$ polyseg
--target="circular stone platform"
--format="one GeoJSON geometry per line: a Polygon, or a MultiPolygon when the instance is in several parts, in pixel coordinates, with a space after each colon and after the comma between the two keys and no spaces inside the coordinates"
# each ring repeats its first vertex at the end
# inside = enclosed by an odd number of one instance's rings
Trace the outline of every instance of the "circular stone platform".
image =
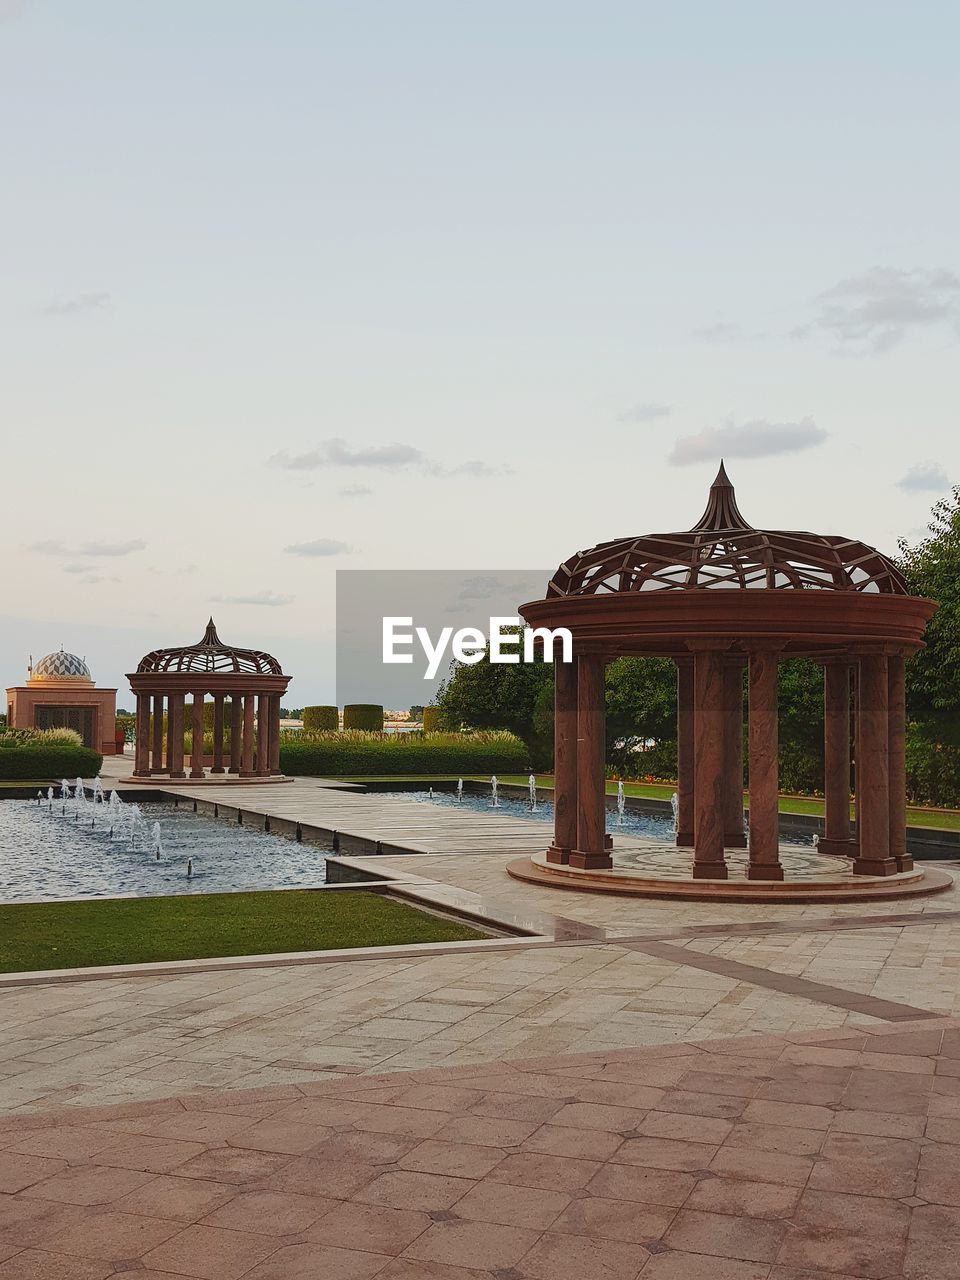
{"type": "Polygon", "coordinates": [[[786,879],[780,882],[746,880],[747,850],[729,848],[725,853],[729,876],[728,880],[693,880],[693,850],[653,841],[624,843],[614,848],[612,869],[587,871],[548,862],[545,853],[519,859],[507,865],[507,873],[517,879],[557,888],[645,897],[703,901],[782,902],[856,902],[881,899],[898,899],[941,892],[951,887],[954,879],[948,873],[918,864],[911,870],[893,876],[879,877],[852,874],[852,863],[846,858],[817,853],[814,847],[781,844],[780,857],[786,879]]]}

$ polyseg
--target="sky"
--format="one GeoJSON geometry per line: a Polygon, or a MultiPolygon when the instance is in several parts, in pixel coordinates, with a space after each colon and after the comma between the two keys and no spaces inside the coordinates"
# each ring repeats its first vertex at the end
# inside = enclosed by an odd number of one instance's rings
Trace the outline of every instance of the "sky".
{"type": "Polygon", "coordinates": [[[211,612],[224,639],[273,651],[293,676],[289,704],[333,701],[336,569],[518,569],[553,564],[603,539],[688,527],[699,517],[721,455],[752,524],[854,535],[887,551],[921,536],[932,504],[960,480],[957,371],[960,366],[960,177],[952,142],[960,101],[955,66],[960,10],[951,0],[779,3],[622,0],[379,0],[0,0],[0,481],[0,669],[7,684],[23,680],[27,659],[63,645],[85,654],[99,684],[118,684],[147,649],[197,641],[211,612]]]}

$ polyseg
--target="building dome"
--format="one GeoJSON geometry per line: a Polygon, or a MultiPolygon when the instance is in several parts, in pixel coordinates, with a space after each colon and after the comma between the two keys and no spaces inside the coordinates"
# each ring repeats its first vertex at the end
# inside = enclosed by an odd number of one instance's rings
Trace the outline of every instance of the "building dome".
{"type": "Polygon", "coordinates": [[[269,674],[283,674],[279,661],[268,653],[226,645],[219,639],[213,619],[210,617],[202,640],[195,645],[154,650],[143,657],[137,667],[137,673],[168,673],[172,674],[195,673],[242,674],[246,673],[269,674]]]}
{"type": "Polygon", "coordinates": [[[62,647],[59,651],[46,655],[29,668],[29,682],[38,682],[62,681],[92,683],[92,677],[85,660],[74,654],[66,652],[62,647]]]}
{"type": "Polygon", "coordinates": [[[546,597],[592,596],[668,590],[763,589],[771,590],[794,589],[907,596],[910,592],[896,564],[873,548],[855,539],[807,532],[757,530],[746,521],[738,509],[733,488],[721,463],[704,515],[691,530],[610,541],[578,553],[560,565],[549,584],[546,597]]]}

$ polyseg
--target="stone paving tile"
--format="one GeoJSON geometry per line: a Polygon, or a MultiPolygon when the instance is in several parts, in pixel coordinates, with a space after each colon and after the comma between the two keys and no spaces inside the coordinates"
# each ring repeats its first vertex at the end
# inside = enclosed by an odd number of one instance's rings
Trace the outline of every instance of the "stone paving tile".
{"type": "Polygon", "coordinates": [[[667,1047],[508,1061],[468,1068],[327,1081],[310,1091],[216,1092],[200,1113],[193,1099],[7,1118],[0,1129],[0,1168],[14,1158],[36,1161],[25,1186],[0,1194],[0,1280],[78,1280],[132,1273],[147,1280],[186,1275],[198,1280],[338,1280],[521,1280],[639,1276],[646,1280],[846,1280],[938,1280],[955,1277],[960,1235],[956,1166],[960,1094],[934,1092],[937,1066],[956,1050],[955,1023],[929,1023],[895,1032],[808,1035],[704,1043],[694,1051],[667,1047]],[[148,1164],[165,1164],[154,1144],[201,1146],[171,1170],[120,1167],[108,1162],[142,1137],[148,1164]],[[755,1096],[769,1083],[797,1081],[840,1087],[829,1102],[791,1104],[755,1096]],[[279,1115],[304,1136],[296,1151],[263,1151],[261,1126],[279,1115]],[[194,1115],[245,1117],[246,1129],[208,1125],[205,1138],[189,1145],[176,1121],[194,1115]],[[646,1107],[580,1099],[600,1082],[632,1082],[646,1107]],[[872,1067],[874,1038],[893,1064],[906,1057],[924,1059],[933,1071],[879,1071],[872,1067]],[[797,1044],[828,1053],[845,1044],[843,1063],[796,1063],[797,1044]],[[440,1118],[437,1134],[411,1133],[411,1116],[440,1118]],[[718,1099],[746,1104],[741,1115],[710,1115],[718,1099]],[[685,1095],[690,1109],[666,1112],[660,1105],[674,1090],[685,1095]],[[177,1137],[153,1137],[159,1124],[177,1137]],[[717,1092],[739,1080],[739,1092],[717,1092]]]}
{"type": "MultiPolygon", "coordinates": [[[[137,1101],[200,1089],[322,1082],[328,1075],[471,1064],[513,1057],[597,1051],[745,1035],[874,1026],[885,1005],[855,1006],[859,998],[948,1013],[960,1009],[955,973],[960,962],[960,922],[924,924],[924,903],[897,904],[914,924],[861,929],[744,934],[764,917],[782,928],[785,921],[859,922],[885,904],[772,906],[621,901],[575,892],[563,897],[568,915],[608,926],[607,941],[503,951],[377,957],[300,966],[170,974],[0,989],[0,1011],[7,1035],[0,1049],[0,1112],[137,1101]],[[671,960],[637,951],[617,940],[704,926],[707,913],[714,929],[742,930],[737,934],[678,938],[668,948],[671,960]],[[698,968],[707,958],[746,965],[743,980],[698,968]],[[777,992],[762,983],[764,972],[800,979],[809,985],[777,992]],[[851,1008],[825,1005],[818,992],[845,992],[851,1008]]],[[[384,859],[396,871],[445,878],[453,887],[470,879],[482,892],[504,891],[503,858],[488,855],[384,859]]],[[[888,1069],[923,1072],[923,1054],[910,1045],[888,1069]]],[[[812,1105],[829,1097],[828,1082],[798,1081],[812,1105]]],[[[555,909],[557,892],[509,882],[509,894],[545,895],[555,909]]],[[[891,1050],[877,1044],[865,1066],[878,1071],[891,1050]]],[[[204,1135],[185,1131],[154,1134],[191,1141],[204,1135]]]]}

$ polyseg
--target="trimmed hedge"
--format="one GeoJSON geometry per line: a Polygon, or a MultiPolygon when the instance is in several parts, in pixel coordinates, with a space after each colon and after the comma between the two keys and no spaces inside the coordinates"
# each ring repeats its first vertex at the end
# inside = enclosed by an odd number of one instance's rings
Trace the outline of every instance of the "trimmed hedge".
{"type": "Polygon", "coordinates": [[[429,733],[437,731],[440,727],[440,708],[434,705],[424,707],[422,715],[422,727],[424,732],[429,733]]]}
{"type": "Polygon", "coordinates": [[[303,728],[305,732],[330,731],[337,731],[339,727],[339,715],[337,706],[318,705],[305,707],[302,714],[303,728]]]}
{"type": "Polygon", "coordinates": [[[379,732],[383,731],[384,715],[384,710],[381,705],[371,704],[345,704],[343,711],[343,726],[345,730],[352,729],[373,732],[379,732]]]}
{"type": "Polygon", "coordinates": [[[9,780],[23,779],[56,781],[65,777],[72,780],[77,777],[92,778],[98,774],[102,765],[102,756],[91,749],[81,746],[47,747],[17,746],[0,748],[0,779],[9,780]]]}
{"type": "Polygon", "coordinates": [[[528,750],[520,740],[507,733],[476,734],[394,734],[353,732],[340,734],[331,733],[281,741],[280,766],[284,773],[303,776],[332,776],[348,774],[380,776],[401,775],[524,773],[529,766],[528,750]]]}
{"type": "Polygon", "coordinates": [[[906,759],[907,791],[909,800],[916,804],[945,808],[960,808],[960,747],[932,742],[921,735],[913,725],[909,727],[907,737],[906,759]]]}

